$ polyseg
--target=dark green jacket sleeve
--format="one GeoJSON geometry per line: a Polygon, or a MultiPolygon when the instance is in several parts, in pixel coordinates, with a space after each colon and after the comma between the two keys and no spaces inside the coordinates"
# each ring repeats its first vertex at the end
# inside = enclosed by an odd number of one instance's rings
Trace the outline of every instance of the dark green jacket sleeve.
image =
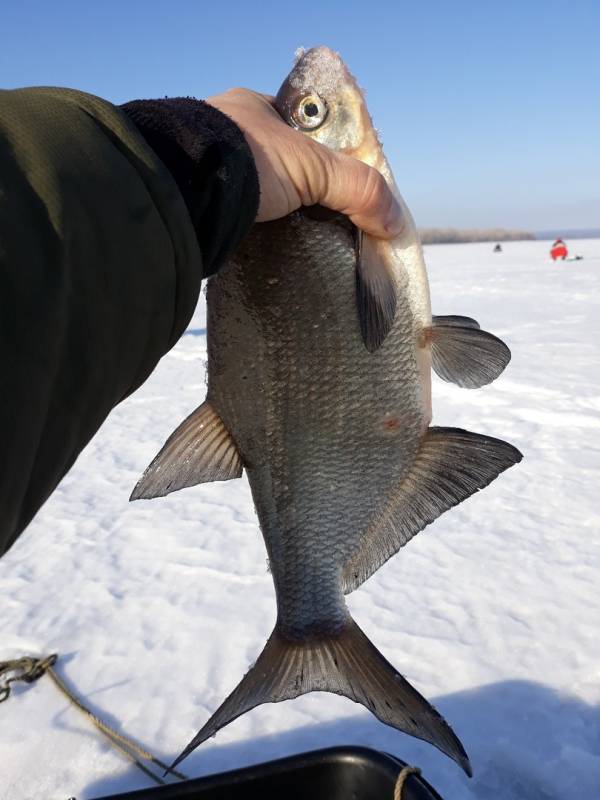
{"type": "Polygon", "coordinates": [[[120,109],[96,97],[71,90],[38,88],[0,92],[0,555],[15,541],[115,405],[143,383],[160,359],[180,337],[194,311],[202,277],[215,270],[248,229],[255,217],[258,198],[257,178],[249,150],[236,126],[211,108],[205,121],[198,100],[191,120],[189,112],[169,145],[168,128],[177,117],[177,109],[169,111],[171,122],[152,132],[151,117],[134,124],[141,107],[120,109]],[[224,138],[218,127],[230,127],[224,138]]]}

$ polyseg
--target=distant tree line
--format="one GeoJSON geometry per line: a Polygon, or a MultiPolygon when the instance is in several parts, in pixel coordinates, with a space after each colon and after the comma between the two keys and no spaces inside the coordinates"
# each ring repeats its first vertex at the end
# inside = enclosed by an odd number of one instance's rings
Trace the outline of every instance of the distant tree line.
{"type": "Polygon", "coordinates": [[[444,228],[424,228],[419,230],[420,239],[423,244],[443,243],[453,243],[501,241],[534,240],[536,238],[533,233],[518,230],[506,229],[466,229],[444,228]]]}

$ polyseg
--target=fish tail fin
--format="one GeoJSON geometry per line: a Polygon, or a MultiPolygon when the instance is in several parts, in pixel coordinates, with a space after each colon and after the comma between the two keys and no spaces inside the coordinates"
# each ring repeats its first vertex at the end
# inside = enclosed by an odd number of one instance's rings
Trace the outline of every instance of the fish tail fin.
{"type": "Polygon", "coordinates": [[[363,705],[383,722],[399,730],[431,743],[457,762],[470,777],[471,769],[467,755],[459,740],[443,718],[379,652],[353,620],[349,619],[342,631],[335,635],[323,636],[302,642],[288,639],[276,627],[256,662],[239,684],[172,764],[171,770],[203,742],[236,718],[261,704],[291,699],[312,691],[327,691],[345,696],[363,705]]]}

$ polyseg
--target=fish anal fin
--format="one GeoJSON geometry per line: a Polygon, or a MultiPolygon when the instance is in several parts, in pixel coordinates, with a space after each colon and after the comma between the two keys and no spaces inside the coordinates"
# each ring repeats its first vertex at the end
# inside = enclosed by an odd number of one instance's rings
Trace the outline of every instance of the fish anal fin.
{"type": "Polygon", "coordinates": [[[443,718],[378,651],[350,617],[345,627],[336,635],[303,641],[288,640],[276,627],[256,662],[240,683],[171,765],[171,770],[202,743],[235,719],[259,705],[291,699],[312,691],[326,691],[341,695],[363,705],[383,722],[401,731],[431,743],[457,762],[467,774],[471,775],[469,760],[459,740],[443,718]]]}
{"type": "Polygon", "coordinates": [[[243,470],[242,461],[236,445],[221,419],[207,400],[184,420],[169,438],[160,451],[147,468],[133,490],[130,500],[147,499],[166,495],[183,488],[206,482],[227,480],[240,477],[243,470]]]}
{"type": "Polygon", "coordinates": [[[479,388],[494,381],[504,370],[511,358],[510,350],[500,339],[489,333],[473,326],[464,326],[454,323],[438,324],[434,317],[434,325],[425,331],[425,339],[431,343],[432,366],[439,377],[464,388],[479,388]]]}
{"type": "Polygon", "coordinates": [[[432,427],[428,431],[409,472],[393,492],[381,514],[363,536],[343,572],[344,591],[348,593],[357,588],[414,536],[442,514],[489,484],[502,472],[520,461],[523,456],[516,448],[501,440],[459,429],[432,427]]]}
{"type": "Polygon", "coordinates": [[[374,352],[379,348],[391,330],[394,320],[397,302],[396,285],[387,253],[389,249],[389,244],[356,229],[355,237],[356,247],[356,298],[361,334],[368,352],[374,352]]]}

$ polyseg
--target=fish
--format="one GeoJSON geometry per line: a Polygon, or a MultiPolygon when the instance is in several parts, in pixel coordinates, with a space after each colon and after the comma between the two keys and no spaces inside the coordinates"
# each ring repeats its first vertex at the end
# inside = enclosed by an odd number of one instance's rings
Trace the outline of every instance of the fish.
{"type": "Polygon", "coordinates": [[[313,691],[330,691],[362,704],[386,725],[431,743],[472,775],[468,756],[452,728],[426,699],[379,652],[351,616],[344,595],[355,590],[419,532],[446,511],[484,487],[522,458],[518,449],[499,439],[455,428],[431,426],[431,368],[460,385],[481,385],[495,378],[507,364],[506,345],[483,330],[472,318],[449,315],[432,318],[426,268],[414,221],[397,188],[359,86],[338,54],[322,46],[301,53],[275,98],[275,106],[284,121],[328,147],[353,156],[378,169],[399,201],[406,221],[400,235],[390,243],[359,232],[345,216],[316,207],[303,208],[279,220],[256,224],[228,263],[207,282],[208,383],[206,400],[176,429],[141,477],[130,499],[158,497],[202,482],[234,479],[247,474],[275,588],[278,615],[273,632],[251,669],[172,764],[172,768],[221,728],[262,703],[285,701],[313,691]]]}

